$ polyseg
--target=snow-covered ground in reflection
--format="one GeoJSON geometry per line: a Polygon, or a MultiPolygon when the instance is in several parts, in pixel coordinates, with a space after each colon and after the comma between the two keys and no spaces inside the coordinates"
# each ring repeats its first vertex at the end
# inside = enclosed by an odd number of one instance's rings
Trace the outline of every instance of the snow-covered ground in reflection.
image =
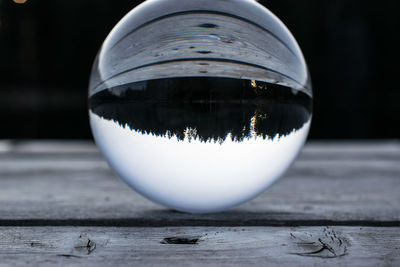
{"type": "Polygon", "coordinates": [[[149,199],[174,209],[192,212],[209,212],[221,210],[237,205],[255,197],[262,192],[286,171],[297,155],[303,145],[309,131],[310,121],[306,122],[303,127],[288,135],[269,139],[264,139],[255,135],[240,142],[232,140],[229,136],[220,142],[211,141],[203,142],[195,137],[194,129],[188,129],[187,136],[183,141],[175,137],[165,137],[142,133],[132,130],[128,127],[123,127],[111,120],[106,120],[90,112],[91,127],[96,141],[110,165],[131,187],[149,199]]]}

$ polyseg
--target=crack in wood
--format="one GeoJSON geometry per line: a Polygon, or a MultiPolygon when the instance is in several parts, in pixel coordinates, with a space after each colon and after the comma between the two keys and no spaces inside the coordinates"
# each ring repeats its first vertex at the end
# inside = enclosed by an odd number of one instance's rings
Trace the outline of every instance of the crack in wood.
{"type": "Polygon", "coordinates": [[[161,244],[185,244],[194,245],[199,243],[201,237],[198,236],[194,237],[184,237],[176,236],[174,237],[167,237],[160,241],[161,244]]]}
{"type": "Polygon", "coordinates": [[[223,213],[214,217],[202,219],[190,215],[184,214],[175,218],[170,218],[165,215],[165,220],[148,218],[128,218],[112,219],[106,218],[90,219],[92,218],[84,219],[0,219],[0,227],[8,227],[12,226],[16,227],[23,226],[27,227],[52,226],[60,227],[73,226],[108,227],[170,227],[193,226],[208,226],[231,227],[254,226],[279,226],[283,227],[318,226],[323,226],[327,225],[334,226],[354,226],[377,227],[400,227],[400,221],[393,221],[345,220],[341,221],[329,220],[279,220],[259,219],[233,220],[223,217],[223,213]]]}
{"type": "Polygon", "coordinates": [[[81,234],[79,237],[78,244],[74,247],[75,249],[76,250],[83,253],[87,255],[91,254],[96,248],[96,243],[92,240],[91,239],[86,237],[81,234]],[[88,241],[83,241],[86,239],[88,241]]]}
{"type": "Polygon", "coordinates": [[[57,256],[61,257],[70,258],[81,258],[83,257],[75,255],[69,254],[58,254],[57,256]]]}
{"type": "Polygon", "coordinates": [[[30,245],[32,247],[40,247],[41,248],[46,247],[46,245],[40,242],[31,242],[30,245]]]}
{"type": "Polygon", "coordinates": [[[327,226],[323,229],[321,236],[314,237],[310,234],[306,233],[296,233],[296,235],[290,232],[290,236],[297,246],[297,248],[303,250],[300,252],[295,252],[289,253],[294,255],[310,257],[331,258],[335,258],[344,256],[348,254],[348,247],[350,246],[350,242],[341,234],[337,233],[332,229],[327,226]]]}

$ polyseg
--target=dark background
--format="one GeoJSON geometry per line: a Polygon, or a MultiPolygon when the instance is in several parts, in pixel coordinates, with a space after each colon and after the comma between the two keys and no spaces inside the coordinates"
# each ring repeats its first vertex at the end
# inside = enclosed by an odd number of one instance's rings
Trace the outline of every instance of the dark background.
{"type": "MultiPolygon", "coordinates": [[[[10,0],[0,0],[0,138],[91,138],[87,113],[87,87],[91,66],[97,51],[110,30],[125,14],[142,1],[124,0],[29,0],[24,4],[17,4],[10,0]]],[[[399,56],[400,15],[397,0],[368,1],[362,0],[307,0],[303,1],[283,0],[260,1],[277,15],[291,30],[301,47],[309,66],[313,82],[314,96],[314,116],[310,138],[353,138],[400,138],[400,92],[398,82],[400,77],[399,56]]]]}

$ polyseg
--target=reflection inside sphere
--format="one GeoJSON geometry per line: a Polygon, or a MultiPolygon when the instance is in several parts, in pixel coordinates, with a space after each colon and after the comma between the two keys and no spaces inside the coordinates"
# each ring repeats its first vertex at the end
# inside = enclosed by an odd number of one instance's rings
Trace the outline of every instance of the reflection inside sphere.
{"type": "Polygon", "coordinates": [[[222,210],[244,202],[258,195],[283,174],[293,161],[304,143],[310,127],[312,104],[312,94],[307,68],[300,50],[292,35],[274,15],[254,1],[191,1],[155,0],[146,2],[129,13],[113,30],[104,43],[97,57],[93,68],[89,89],[89,113],[93,134],[97,143],[113,169],[130,185],[141,194],[159,203],[178,210],[193,212],[206,212],[222,210]]]}

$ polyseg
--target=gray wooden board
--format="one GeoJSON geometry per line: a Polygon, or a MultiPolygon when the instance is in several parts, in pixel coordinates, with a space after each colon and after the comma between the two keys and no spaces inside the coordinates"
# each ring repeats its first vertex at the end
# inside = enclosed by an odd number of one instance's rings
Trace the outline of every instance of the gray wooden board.
{"type": "Polygon", "coordinates": [[[226,212],[200,215],[175,212],[153,203],[136,194],[112,172],[93,143],[82,141],[0,141],[0,266],[16,266],[20,265],[39,266],[57,265],[84,266],[91,264],[96,266],[157,265],[243,265],[247,264],[268,265],[307,265],[400,266],[400,143],[396,141],[374,142],[314,142],[307,145],[287,174],[263,194],[254,200],[226,212]]]}
{"type": "Polygon", "coordinates": [[[290,266],[398,266],[400,259],[400,234],[398,229],[389,227],[172,227],[168,228],[136,227],[0,227],[0,266],[16,266],[20,265],[39,266],[62,265],[75,266],[143,266],[166,265],[197,266],[202,265],[225,266],[241,266],[251,264],[259,266],[273,265],[290,266]]]}
{"type": "Polygon", "coordinates": [[[308,144],[286,175],[256,199],[226,212],[205,215],[187,214],[174,212],[147,200],[134,192],[112,172],[93,143],[87,142],[61,142],[57,141],[27,142],[2,141],[0,145],[0,225],[65,225],[166,226],[196,225],[200,226],[283,225],[361,225],[400,226],[400,145],[397,141],[360,143],[354,142],[322,142],[308,144]]]}

